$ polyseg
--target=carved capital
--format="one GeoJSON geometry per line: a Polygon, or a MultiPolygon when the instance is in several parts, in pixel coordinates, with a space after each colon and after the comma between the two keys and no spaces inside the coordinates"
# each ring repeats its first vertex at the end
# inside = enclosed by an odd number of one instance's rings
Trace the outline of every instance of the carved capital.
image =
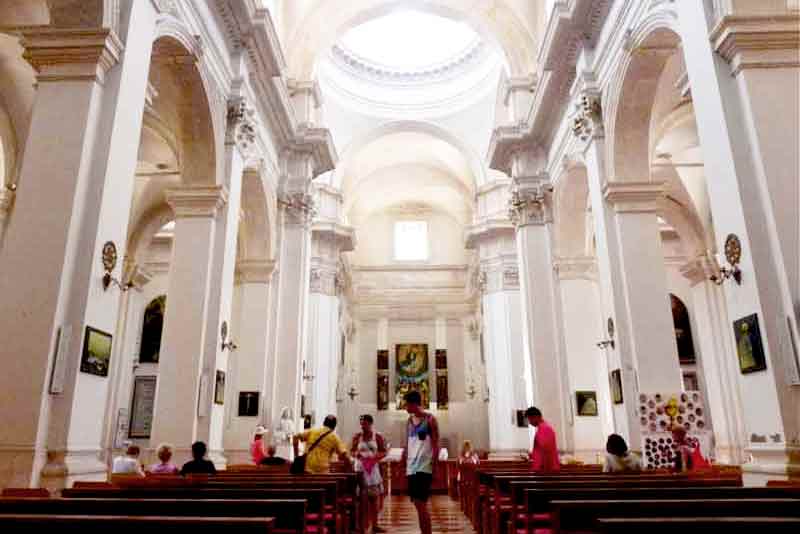
{"type": "Polygon", "coordinates": [[[509,200],[509,216],[511,220],[518,229],[530,225],[542,225],[552,222],[552,195],[553,187],[547,180],[546,174],[535,177],[515,178],[512,187],[511,196],[509,200]]]}
{"type": "Polygon", "coordinates": [[[169,14],[173,16],[178,16],[178,9],[176,0],[154,0],[156,8],[160,13],[169,14]]]}
{"type": "Polygon", "coordinates": [[[278,199],[278,203],[285,216],[283,221],[287,224],[294,225],[310,226],[312,220],[316,213],[313,197],[309,194],[305,192],[291,192],[282,194],[278,199]]]}
{"type": "Polygon", "coordinates": [[[309,281],[309,289],[312,294],[319,294],[331,296],[337,296],[337,273],[331,270],[317,267],[315,267],[310,270],[309,281]]]}
{"type": "Polygon", "coordinates": [[[118,63],[124,46],[115,33],[108,28],[92,29],[62,29],[45,27],[25,30],[21,44],[25,49],[23,56],[37,72],[37,82],[45,82],[91,80],[103,83],[106,72],[118,63]]]}
{"type": "Polygon", "coordinates": [[[172,209],[176,218],[202,218],[215,217],[219,208],[223,207],[227,202],[228,196],[228,189],[224,186],[199,186],[175,189],[171,189],[166,192],[166,200],[172,209]]]}
{"type": "Polygon", "coordinates": [[[244,157],[247,158],[255,152],[257,135],[256,112],[243,97],[237,97],[229,100],[228,105],[227,120],[226,143],[236,145],[244,157]]]}
{"type": "Polygon", "coordinates": [[[583,91],[575,104],[575,110],[572,120],[572,131],[574,135],[585,141],[591,138],[602,137],[604,132],[600,93],[592,91],[583,91]]]}

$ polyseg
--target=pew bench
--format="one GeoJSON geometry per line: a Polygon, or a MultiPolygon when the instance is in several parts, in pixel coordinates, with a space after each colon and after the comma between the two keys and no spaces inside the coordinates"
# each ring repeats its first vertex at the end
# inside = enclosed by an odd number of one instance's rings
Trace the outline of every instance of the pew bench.
{"type": "Polygon", "coordinates": [[[39,534],[45,531],[53,531],[70,534],[81,534],[97,532],[107,532],[111,529],[117,534],[139,534],[151,528],[154,532],[198,534],[218,534],[222,532],[229,534],[272,534],[274,519],[265,517],[255,518],[220,517],[180,517],[166,516],[154,517],[83,515],[13,514],[0,514],[0,528],[6,534],[39,534]]]}
{"type": "Polygon", "coordinates": [[[772,534],[795,533],[800,532],[800,518],[752,517],[658,517],[656,518],[604,518],[598,519],[599,531],[604,534],[684,534],[691,533],[714,534],[751,534],[761,532],[772,534]]]}

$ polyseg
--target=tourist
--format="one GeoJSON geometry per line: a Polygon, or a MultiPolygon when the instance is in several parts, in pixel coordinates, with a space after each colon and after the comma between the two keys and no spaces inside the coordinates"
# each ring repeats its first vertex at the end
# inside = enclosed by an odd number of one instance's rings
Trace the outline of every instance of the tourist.
{"type": "Polygon", "coordinates": [[[630,451],[623,437],[617,434],[612,434],[607,438],[605,461],[603,468],[603,472],[611,473],[637,471],[642,471],[642,463],[640,457],[630,451]]]}
{"type": "Polygon", "coordinates": [[[473,449],[472,444],[470,440],[464,440],[459,456],[458,461],[459,464],[479,464],[479,459],[477,453],[473,449]]]}
{"type": "Polygon", "coordinates": [[[128,445],[125,456],[119,456],[114,459],[112,465],[112,475],[122,475],[120,474],[144,476],[144,473],[141,465],[139,461],[140,449],[137,445],[128,445]]]}
{"type": "Polygon", "coordinates": [[[299,444],[302,440],[306,445],[305,472],[313,474],[330,473],[330,458],[335,452],[342,461],[349,461],[349,454],[344,444],[334,431],[337,425],[337,418],[333,415],[328,415],[324,420],[322,427],[308,430],[302,433],[293,435],[293,446],[295,458],[299,453],[299,444]]]}
{"type": "Polygon", "coordinates": [[[258,466],[265,457],[264,442],[263,437],[267,430],[262,426],[260,425],[256,427],[253,438],[250,444],[250,452],[252,460],[258,466]]]}
{"type": "Polygon", "coordinates": [[[175,475],[179,473],[179,470],[177,466],[170,461],[173,455],[173,447],[169,444],[163,443],[158,446],[156,453],[160,462],[152,465],[149,469],[149,472],[153,474],[162,474],[175,475]]]}
{"type": "Polygon", "coordinates": [[[439,451],[439,435],[438,424],[434,416],[424,411],[421,406],[422,399],[420,393],[412,390],[405,395],[406,411],[410,414],[406,426],[406,444],[403,454],[403,458],[406,463],[406,472],[408,480],[408,494],[417,511],[421,534],[431,534],[432,530],[430,513],[427,506],[439,451]]]}
{"type": "Polygon", "coordinates": [[[530,425],[536,427],[533,448],[530,454],[531,464],[531,470],[544,473],[553,472],[558,472],[560,467],[556,435],[552,426],[543,419],[541,411],[535,407],[530,407],[526,410],[525,414],[530,425]]]}
{"type": "Polygon", "coordinates": [[[361,432],[356,433],[353,438],[350,452],[355,459],[355,469],[359,476],[359,486],[362,498],[366,497],[367,513],[365,519],[366,523],[362,530],[366,533],[371,525],[373,532],[386,532],[378,524],[378,517],[382,504],[382,499],[384,491],[383,480],[380,469],[380,462],[386,455],[387,451],[385,439],[381,434],[373,430],[373,416],[366,414],[360,417],[361,432]]]}
{"type": "Polygon", "coordinates": [[[273,444],[269,444],[266,449],[266,453],[264,457],[260,460],[259,465],[264,466],[285,466],[287,463],[287,459],[277,456],[276,457],[277,447],[273,444]]]}
{"type": "Polygon", "coordinates": [[[180,473],[181,475],[194,474],[216,474],[216,469],[213,463],[209,460],[205,459],[207,448],[205,443],[201,441],[196,441],[191,447],[193,459],[183,465],[180,473]]]}

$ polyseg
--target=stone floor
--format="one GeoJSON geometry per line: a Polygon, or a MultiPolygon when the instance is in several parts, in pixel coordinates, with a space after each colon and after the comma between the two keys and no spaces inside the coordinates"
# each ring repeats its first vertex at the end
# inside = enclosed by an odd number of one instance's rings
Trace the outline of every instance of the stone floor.
{"type": "MultiPolygon", "coordinates": [[[[473,534],[474,532],[469,522],[460,509],[458,502],[454,501],[445,495],[436,495],[431,498],[430,505],[431,509],[433,532],[437,534],[442,533],[456,533],[473,534]]],[[[407,496],[393,496],[386,500],[383,513],[379,524],[389,533],[394,534],[414,534],[419,533],[418,523],[415,510],[407,496]]]]}

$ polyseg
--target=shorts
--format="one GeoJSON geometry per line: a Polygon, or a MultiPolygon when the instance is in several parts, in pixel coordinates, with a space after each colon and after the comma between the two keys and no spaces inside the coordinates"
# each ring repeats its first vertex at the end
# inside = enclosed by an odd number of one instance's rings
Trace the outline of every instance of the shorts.
{"type": "Polygon", "coordinates": [[[418,472],[407,476],[408,486],[408,494],[411,500],[425,502],[429,500],[433,478],[432,474],[422,472],[418,472]]]}

